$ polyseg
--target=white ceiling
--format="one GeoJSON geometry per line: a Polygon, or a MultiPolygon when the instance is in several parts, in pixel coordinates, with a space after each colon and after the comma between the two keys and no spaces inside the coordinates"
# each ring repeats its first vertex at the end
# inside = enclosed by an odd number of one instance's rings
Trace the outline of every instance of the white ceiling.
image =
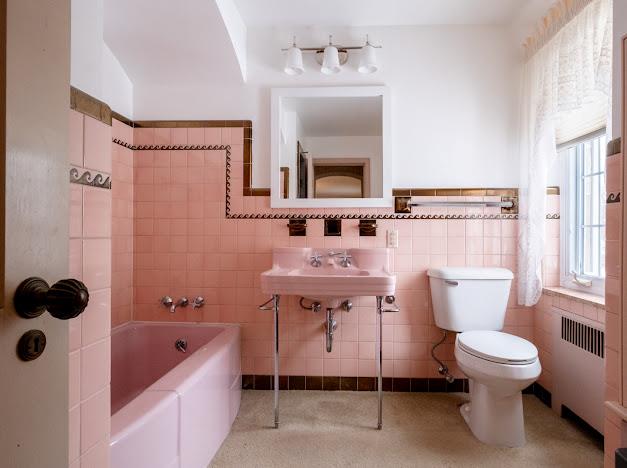
{"type": "Polygon", "coordinates": [[[234,48],[223,20],[215,1],[205,0],[186,0],[182,1],[164,0],[104,0],[104,40],[117,58],[134,84],[166,84],[213,83],[223,81],[225,77],[232,81],[241,81],[241,74],[234,48]]]}
{"type": "MultiPolygon", "coordinates": [[[[298,26],[353,26],[436,25],[504,25],[512,23],[527,4],[537,0],[233,0],[247,26],[279,26],[283,27],[298,26]]],[[[541,0],[546,7],[555,0],[541,0]]]]}
{"type": "Polygon", "coordinates": [[[334,97],[332,98],[287,98],[283,99],[284,110],[295,111],[298,115],[305,136],[310,137],[345,136],[382,136],[382,97],[334,97]]]}

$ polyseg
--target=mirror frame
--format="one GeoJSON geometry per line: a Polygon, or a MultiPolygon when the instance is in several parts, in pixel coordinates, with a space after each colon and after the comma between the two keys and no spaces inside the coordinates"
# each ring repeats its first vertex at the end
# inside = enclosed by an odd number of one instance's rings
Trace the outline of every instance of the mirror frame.
{"type": "Polygon", "coordinates": [[[392,185],[392,157],[391,136],[390,103],[389,89],[385,86],[353,86],[351,87],[312,87],[290,88],[272,88],[271,93],[271,208],[342,208],[365,207],[384,207],[388,208],[393,206],[392,185]],[[373,97],[382,96],[382,178],[383,196],[379,198],[330,198],[286,199],[282,198],[282,193],[280,167],[280,131],[283,119],[282,104],[283,99],[288,98],[343,97],[373,97]]]}

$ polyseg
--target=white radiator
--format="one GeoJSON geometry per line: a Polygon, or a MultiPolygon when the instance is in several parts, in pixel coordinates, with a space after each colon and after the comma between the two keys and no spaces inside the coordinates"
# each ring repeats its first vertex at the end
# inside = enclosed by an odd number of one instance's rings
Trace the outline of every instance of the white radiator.
{"type": "Polygon", "coordinates": [[[567,313],[560,309],[553,308],[553,322],[552,326],[553,354],[552,370],[553,376],[552,403],[553,410],[561,413],[562,404],[567,407],[599,432],[603,434],[605,373],[604,357],[605,333],[603,325],[588,320],[582,317],[567,313]]]}

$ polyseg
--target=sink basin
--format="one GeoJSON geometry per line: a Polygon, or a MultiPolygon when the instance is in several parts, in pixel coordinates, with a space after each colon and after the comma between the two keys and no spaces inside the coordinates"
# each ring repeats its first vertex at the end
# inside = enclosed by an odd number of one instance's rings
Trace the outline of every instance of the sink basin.
{"type": "Polygon", "coordinates": [[[335,277],[340,276],[369,276],[370,272],[366,270],[362,270],[353,268],[344,268],[340,269],[336,268],[325,268],[319,267],[321,268],[313,268],[292,270],[288,272],[288,276],[331,276],[335,277]]]}
{"type": "Polygon", "coordinates": [[[339,258],[329,256],[329,249],[297,248],[286,247],[273,249],[273,269],[261,273],[261,288],[263,293],[273,295],[292,295],[320,299],[335,299],[359,296],[387,296],[395,293],[396,276],[389,271],[389,250],[385,248],[361,249],[349,249],[345,251],[351,258],[351,265],[343,268],[339,258]],[[321,267],[311,266],[311,258],[315,255],[321,255],[321,267]]]}

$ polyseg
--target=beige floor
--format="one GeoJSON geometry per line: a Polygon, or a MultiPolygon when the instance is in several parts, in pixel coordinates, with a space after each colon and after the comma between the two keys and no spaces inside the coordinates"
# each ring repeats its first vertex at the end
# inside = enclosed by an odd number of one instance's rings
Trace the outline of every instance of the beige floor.
{"type": "Polygon", "coordinates": [[[385,393],[383,431],[376,431],[376,394],[359,392],[281,391],[281,428],[272,429],[272,391],[243,391],[240,411],[231,432],[212,462],[211,467],[457,467],[601,467],[603,463],[602,446],[568,421],[560,418],[533,396],[524,396],[527,437],[526,447],[516,449],[504,449],[489,447],[477,441],[468,430],[456,406],[465,397],[460,394],[410,393],[385,393]]]}

